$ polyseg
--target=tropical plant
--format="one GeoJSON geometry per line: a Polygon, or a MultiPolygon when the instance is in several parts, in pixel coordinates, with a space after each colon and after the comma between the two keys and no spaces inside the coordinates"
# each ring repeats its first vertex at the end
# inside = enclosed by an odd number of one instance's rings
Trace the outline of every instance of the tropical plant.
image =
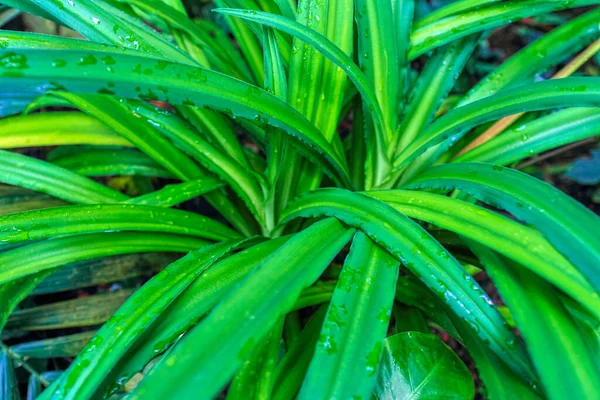
{"type": "Polygon", "coordinates": [[[600,220],[592,212],[557,189],[514,168],[521,159],[600,134],[600,78],[569,76],[597,51],[600,29],[600,8],[590,8],[520,50],[465,93],[449,95],[478,44],[491,30],[520,19],[600,3],[592,0],[456,0],[426,15],[414,0],[215,0],[212,16],[191,20],[181,0],[2,0],[13,17],[19,9],[76,31],[87,40],[3,30],[0,35],[0,154],[0,241],[0,325],[3,341],[0,362],[0,399],[18,399],[17,385],[24,367],[31,375],[27,398],[78,400],[127,397],[131,399],[207,399],[226,395],[228,399],[473,399],[474,380],[462,360],[429,329],[444,332],[466,346],[491,399],[597,399],[600,379],[600,220]],[[507,305],[495,304],[472,276],[483,268],[507,305]],[[63,294],[120,281],[121,290],[102,290],[83,298],[63,294]],[[13,149],[55,146],[36,159],[13,149]],[[579,54],[550,81],[537,78],[579,54]],[[27,333],[41,330],[58,332],[34,342],[27,333]],[[205,199],[189,212],[178,205],[200,197],[205,199]],[[71,364],[49,364],[45,360],[75,357],[71,364]],[[156,273],[136,289],[141,276],[156,273]]]}

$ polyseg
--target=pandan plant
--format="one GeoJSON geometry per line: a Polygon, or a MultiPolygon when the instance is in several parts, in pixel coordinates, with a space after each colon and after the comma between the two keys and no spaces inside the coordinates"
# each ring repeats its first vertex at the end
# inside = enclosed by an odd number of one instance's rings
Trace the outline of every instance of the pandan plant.
{"type": "Polygon", "coordinates": [[[439,337],[451,337],[473,360],[485,389],[477,390],[489,399],[597,399],[600,395],[600,219],[592,212],[554,187],[518,169],[522,159],[600,134],[600,78],[572,76],[599,48],[600,11],[595,0],[457,0],[426,14],[423,0],[232,0],[190,4],[202,18],[191,19],[181,0],[3,0],[5,14],[23,11],[77,32],[78,38],[3,30],[0,35],[0,150],[0,241],[1,399],[19,399],[18,384],[30,374],[28,399],[96,399],[472,399],[475,395],[474,378],[461,359],[439,337]],[[518,20],[582,6],[578,13],[511,56],[470,88],[451,92],[474,52],[493,30],[518,20]],[[484,269],[504,302],[493,301],[472,276],[484,269]]]}

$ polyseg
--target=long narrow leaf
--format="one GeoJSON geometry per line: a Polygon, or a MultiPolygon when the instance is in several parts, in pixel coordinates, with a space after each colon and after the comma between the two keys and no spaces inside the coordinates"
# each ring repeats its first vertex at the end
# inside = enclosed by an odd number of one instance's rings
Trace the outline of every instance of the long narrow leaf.
{"type": "Polygon", "coordinates": [[[398,273],[398,261],[363,233],[359,231],[355,236],[349,255],[346,261],[327,314],[316,349],[298,398],[299,399],[361,398],[370,396],[375,385],[383,341],[387,333],[398,273]]]}
{"type": "Polygon", "coordinates": [[[598,270],[600,263],[600,238],[596,233],[600,228],[600,219],[588,209],[552,186],[523,173],[503,167],[481,163],[456,163],[432,167],[406,186],[409,188],[435,188],[463,190],[481,200],[505,209],[521,219],[533,225],[568,259],[573,263],[588,280],[596,290],[600,290],[600,274],[598,270]]]}
{"type": "Polygon", "coordinates": [[[306,217],[335,216],[350,225],[359,228],[393,255],[415,274],[457,315],[467,321],[472,330],[477,336],[487,339],[491,348],[508,364],[522,375],[533,378],[531,371],[522,349],[518,346],[514,346],[516,339],[513,333],[504,327],[504,320],[478,285],[462,267],[430,234],[417,224],[388,205],[371,197],[338,189],[322,189],[300,196],[283,215],[284,221],[301,216],[306,217]]]}
{"type": "Polygon", "coordinates": [[[298,234],[258,267],[257,271],[221,302],[203,322],[190,331],[167,357],[152,369],[133,394],[133,399],[149,399],[162,398],[165,394],[209,398],[218,393],[258,342],[281,317],[290,309],[302,288],[313,283],[342,248],[349,240],[354,230],[345,228],[336,219],[329,219],[318,223],[298,234]],[[162,377],[166,374],[171,377],[178,376],[181,383],[176,387],[165,387],[162,377]],[[212,362],[216,357],[223,361],[222,368],[215,369],[212,362]],[[240,316],[241,325],[233,325],[229,322],[236,314],[240,316]],[[202,348],[202,354],[191,352],[189,348],[202,348]]]}

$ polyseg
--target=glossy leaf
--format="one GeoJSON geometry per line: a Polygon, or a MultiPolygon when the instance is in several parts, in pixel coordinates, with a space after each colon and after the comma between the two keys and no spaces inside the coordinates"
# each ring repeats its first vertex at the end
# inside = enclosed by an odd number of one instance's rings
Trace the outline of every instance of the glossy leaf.
{"type": "Polygon", "coordinates": [[[392,190],[367,192],[367,194],[384,201],[407,216],[434,224],[481,243],[515,261],[521,263],[540,276],[556,285],[574,298],[579,299],[591,312],[599,316],[600,299],[595,291],[577,269],[568,261],[538,232],[490,210],[460,200],[425,192],[392,190]]]}
{"type": "Polygon", "coordinates": [[[108,89],[113,94],[125,97],[162,100],[168,100],[172,103],[201,106],[207,106],[247,118],[260,118],[292,135],[302,151],[322,164],[334,179],[345,185],[348,184],[345,161],[340,159],[322,137],[316,128],[290,106],[276,97],[256,87],[223,75],[197,67],[140,57],[110,53],[100,47],[95,53],[71,51],[33,50],[11,46],[4,49],[0,57],[24,60],[27,68],[18,70],[18,77],[8,71],[9,76],[0,77],[3,86],[0,92],[0,97],[11,95],[14,85],[18,85],[21,90],[34,90],[40,88],[86,93],[106,92],[107,81],[115,84],[108,89]],[[107,71],[103,63],[97,61],[106,55],[111,57],[112,72],[107,71]],[[152,83],[139,80],[140,74],[144,77],[144,71],[153,75],[152,83]],[[67,64],[67,68],[51,66],[58,57],[67,64]],[[52,78],[45,72],[49,68],[53,69],[52,78]],[[49,78],[55,83],[49,85],[49,78]],[[228,87],[226,92],[220,89],[228,87]],[[92,57],[97,62],[90,62],[92,57]]]}
{"type": "Polygon", "coordinates": [[[53,158],[51,163],[85,176],[133,175],[140,176],[170,178],[172,179],[176,177],[151,159],[139,151],[127,149],[101,149],[97,150],[82,151],[60,157],[53,158]]]}
{"type": "MultiPolygon", "coordinates": [[[[600,371],[596,371],[595,358],[589,353],[589,349],[573,323],[570,316],[561,303],[555,289],[518,265],[489,252],[484,251],[478,254],[486,266],[486,270],[496,285],[503,298],[508,299],[508,306],[517,321],[520,331],[528,345],[533,360],[548,397],[552,399],[560,399],[570,396],[584,398],[593,396],[596,391],[596,383],[600,378],[600,371]],[[552,359],[545,359],[549,346],[553,349],[552,359]],[[542,335],[546,338],[543,343],[537,339],[542,335]],[[564,365],[570,365],[574,368],[564,369],[564,365]]],[[[473,250],[478,253],[477,246],[473,250]]]]}
{"type": "Polygon", "coordinates": [[[125,232],[121,233],[101,233],[85,235],[75,235],[62,238],[56,238],[27,245],[0,253],[0,262],[6,266],[1,272],[1,283],[3,283],[64,265],[69,263],[114,255],[156,251],[184,253],[206,245],[206,241],[191,237],[160,233],[125,232]]]}
{"type": "Polygon", "coordinates": [[[4,243],[15,243],[28,240],[36,240],[65,235],[109,231],[150,231],[196,236],[214,240],[219,240],[239,238],[237,233],[224,225],[201,215],[180,210],[170,209],[139,205],[116,205],[73,206],[53,208],[0,216],[0,239],[4,243]]]}
{"type": "Polygon", "coordinates": [[[219,392],[255,345],[268,331],[279,318],[290,309],[302,288],[312,284],[341,249],[349,240],[353,230],[345,228],[336,219],[328,219],[314,225],[298,234],[259,266],[256,272],[247,279],[234,291],[223,299],[207,318],[187,334],[160,364],[155,367],[139,385],[133,395],[133,399],[140,398],[158,398],[163,396],[163,390],[173,394],[173,387],[164,387],[161,376],[179,376],[182,382],[175,390],[179,394],[194,393],[198,396],[212,397],[219,392]],[[228,322],[235,315],[246,315],[242,326],[234,326],[228,322]],[[224,362],[224,368],[216,369],[212,365],[215,355],[224,362]],[[189,346],[203,348],[204,352],[200,356],[189,351],[189,346]]]}
{"type": "Polygon", "coordinates": [[[566,78],[535,83],[513,89],[505,90],[494,95],[453,110],[438,119],[427,128],[418,139],[410,143],[394,161],[394,165],[398,167],[413,159],[427,149],[451,137],[456,140],[460,133],[472,128],[482,123],[520,112],[540,110],[569,106],[582,106],[591,107],[600,105],[600,83],[594,78],[566,78]]]}
{"type": "Polygon", "coordinates": [[[600,221],[596,215],[582,205],[550,185],[517,171],[502,167],[481,163],[457,163],[430,168],[407,186],[408,188],[431,187],[463,190],[481,200],[507,210],[519,218],[533,225],[570,261],[576,266],[598,292],[600,288],[600,275],[597,270],[600,262],[600,245],[598,236],[594,234],[600,227],[600,221]]]}
{"type": "Polygon", "coordinates": [[[179,336],[198,323],[212,309],[239,283],[253,270],[290,238],[279,238],[262,243],[219,261],[206,270],[184,290],[144,333],[140,339],[129,352],[128,357],[124,357],[107,378],[107,382],[121,382],[131,377],[151,361],[156,355],[168,349],[171,344],[175,343],[179,336]]]}
{"type": "Polygon", "coordinates": [[[146,327],[152,324],[158,316],[196,277],[202,271],[242,242],[225,241],[218,244],[207,246],[189,253],[184,257],[171,264],[136,291],[128,300],[98,331],[71,365],[54,385],[42,394],[41,398],[68,399],[88,398],[96,391],[106,375],[114,366],[119,359],[142,333],[146,327]]]}
{"type": "Polygon", "coordinates": [[[381,246],[387,250],[412,272],[418,276],[456,315],[466,319],[476,335],[487,339],[496,353],[523,376],[532,375],[522,350],[514,345],[516,340],[514,334],[505,328],[503,319],[479,286],[454,258],[428,233],[417,224],[385,203],[367,196],[338,189],[322,189],[301,196],[286,211],[283,217],[284,221],[300,216],[304,217],[335,216],[347,224],[361,229],[381,246]]]}
{"type": "Polygon", "coordinates": [[[411,50],[408,58],[413,59],[431,49],[472,33],[481,31],[503,25],[516,20],[550,12],[576,7],[598,4],[597,0],[561,0],[554,2],[550,2],[539,0],[509,0],[509,1],[493,4],[480,10],[474,9],[452,15],[430,23],[414,30],[411,36],[411,50]]]}
{"type": "Polygon", "coordinates": [[[15,148],[80,144],[101,145],[132,146],[129,142],[93,119],[88,117],[81,113],[68,112],[53,112],[36,114],[25,116],[17,116],[0,120],[0,148],[7,149],[15,148]]]}
{"type": "Polygon", "coordinates": [[[383,356],[375,395],[376,399],[441,399],[439,398],[471,400],[474,396],[474,384],[470,372],[457,355],[435,335],[427,333],[407,332],[388,337],[384,342],[383,356]]]}
{"type": "Polygon", "coordinates": [[[0,182],[23,187],[50,195],[74,203],[90,204],[101,203],[115,203],[126,200],[127,196],[111,189],[96,182],[65,169],[46,162],[19,154],[0,150],[0,182]]]}
{"type": "Polygon", "coordinates": [[[455,162],[477,161],[502,165],[509,165],[539,153],[571,143],[586,139],[600,134],[600,117],[597,108],[569,108],[536,119],[522,124],[517,123],[515,127],[454,159],[455,162]]]}
{"type": "Polygon", "coordinates": [[[369,397],[374,387],[383,341],[388,329],[394,295],[399,262],[362,232],[358,232],[355,236],[328,310],[310,366],[298,397],[300,399],[316,399],[369,397]]]}

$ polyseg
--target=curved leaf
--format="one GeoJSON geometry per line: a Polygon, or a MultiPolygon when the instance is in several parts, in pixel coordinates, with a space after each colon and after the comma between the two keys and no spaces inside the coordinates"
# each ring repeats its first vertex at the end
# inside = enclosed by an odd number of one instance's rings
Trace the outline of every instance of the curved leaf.
{"type": "Polygon", "coordinates": [[[209,177],[205,177],[201,179],[192,180],[178,184],[165,185],[162,189],[127,200],[123,203],[160,207],[171,207],[222,187],[223,183],[214,178],[209,177]]]}
{"type": "Polygon", "coordinates": [[[381,248],[362,232],[358,232],[355,236],[328,310],[315,352],[297,399],[365,398],[369,397],[375,385],[377,371],[382,349],[382,344],[387,332],[391,314],[399,263],[388,252],[381,248]]]}
{"type": "Polygon", "coordinates": [[[410,188],[434,188],[463,190],[482,201],[509,211],[517,217],[535,226],[565,257],[571,261],[588,280],[596,290],[600,292],[600,238],[597,234],[600,229],[600,219],[592,212],[576,201],[552,186],[523,173],[503,167],[481,163],[456,163],[432,167],[421,174],[405,187],[410,188]]]}
{"type": "Polygon", "coordinates": [[[457,162],[463,162],[476,161],[504,165],[508,165],[539,153],[600,134],[600,110],[596,108],[570,108],[553,113],[522,124],[517,123],[515,127],[461,155],[452,161],[457,162]]]}
{"type": "Polygon", "coordinates": [[[416,275],[458,316],[465,319],[475,334],[488,340],[491,348],[509,365],[524,376],[533,377],[522,349],[516,345],[517,340],[513,333],[504,326],[505,321],[476,282],[463,268],[430,234],[417,224],[390,206],[374,198],[340,189],[320,189],[301,196],[285,211],[282,217],[284,222],[299,216],[305,217],[334,216],[351,226],[359,228],[398,259],[412,272],[416,275]]]}
{"type": "Polygon", "coordinates": [[[219,304],[203,322],[193,328],[161,362],[153,368],[137,387],[132,396],[132,400],[162,398],[166,395],[173,396],[210,398],[220,391],[256,344],[291,307],[303,288],[313,283],[337,254],[350,239],[353,232],[334,219],[326,219],[297,234],[258,267],[255,273],[245,280],[219,304]],[[172,379],[178,377],[180,384],[175,387],[168,387],[163,384],[163,377],[168,375],[172,379]],[[216,358],[222,361],[222,368],[214,368],[213,362],[216,358]],[[202,348],[202,353],[191,352],[191,348],[202,348]],[[238,320],[241,324],[231,324],[232,319],[238,320]]]}
{"type": "Polygon", "coordinates": [[[120,137],[112,131],[92,118],[81,113],[69,112],[53,112],[11,117],[0,120],[0,148],[5,149],[29,147],[84,144],[93,145],[100,145],[133,146],[127,140],[120,137]]]}
{"type": "Polygon", "coordinates": [[[530,44],[509,58],[480,81],[460,100],[459,105],[464,105],[491,95],[504,88],[534,81],[535,75],[546,70],[553,65],[557,65],[583,49],[585,45],[600,36],[600,26],[596,23],[600,17],[600,8],[596,8],[559,26],[530,44]]]}
{"type": "Polygon", "coordinates": [[[260,120],[280,128],[294,137],[301,150],[322,165],[335,181],[344,186],[350,186],[345,160],[341,159],[313,125],[289,105],[280,99],[259,88],[218,73],[197,67],[141,57],[110,53],[100,46],[96,52],[86,52],[44,49],[25,49],[11,43],[0,54],[0,59],[7,61],[0,73],[0,98],[12,97],[14,92],[55,90],[79,93],[109,93],[123,97],[169,101],[174,104],[205,106],[246,118],[260,120]],[[111,57],[111,71],[107,71],[102,59],[105,55],[111,57]],[[152,74],[152,81],[139,79],[152,74]]]}
{"type": "Polygon", "coordinates": [[[0,182],[23,187],[51,195],[60,199],[75,203],[89,204],[100,203],[115,203],[127,200],[127,196],[89,179],[68,170],[49,163],[19,154],[0,150],[0,182]]]}
{"type": "Polygon", "coordinates": [[[195,164],[184,154],[177,149],[164,137],[145,121],[134,115],[122,104],[115,98],[107,96],[93,95],[79,96],[75,94],[58,92],[54,94],[65,99],[85,113],[95,118],[120,135],[176,176],[181,179],[192,179],[202,174],[199,167],[195,164]]]}
{"type": "Polygon", "coordinates": [[[569,106],[577,106],[596,107],[600,105],[600,80],[595,78],[566,78],[529,84],[521,87],[502,91],[496,94],[458,108],[454,109],[438,119],[425,130],[419,138],[409,144],[394,160],[394,166],[398,168],[422,153],[428,148],[438,144],[452,136],[452,140],[458,140],[460,134],[480,124],[520,112],[540,110],[569,106]]]}
{"type": "Polygon", "coordinates": [[[59,267],[70,263],[113,255],[159,251],[185,253],[203,246],[208,242],[196,238],[160,233],[127,233],[120,233],[78,235],[62,238],[51,239],[10,250],[0,253],[0,263],[4,266],[1,272],[0,283],[6,283],[23,277],[59,267]]]}
{"type": "MultiPolygon", "coordinates": [[[[184,290],[144,333],[140,339],[120,361],[106,379],[106,383],[113,384],[125,381],[144,368],[157,354],[167,350],[168,346],[175,342],[181,334],[187,331],[201,320],[226,295],[252,271],[290,238],[278,238],[261,243],[221,260],[206,270],[184,290]]],[[[110,393],[113,389],[110,385],[105,393],[110,393]]]]}
{"type": "Polygon", "coordinates": [[[515,20],[570,8],[599,4],[598,0],[561,0],[550,2],[542,0],[509,0],[483,8],[460,13],[438,20],[414,30],[411,36],[411,49],[409,53],[409,59],[414,59],[435,47],[445,44],[469,34],[504,25],[515,20]]]}
{"type": "Polygon", "coordinates": [[[137,150],[129,149],[112,149],[85,150],[62,156],[53,157],[50,161],[54,164],[82,175],[87,176],[130,175],[153,177],[172,178],[176,177],[153,160],[137,150]]]}
{"type": "Polygon", "coordinates": [[[242,242],[227,241],[195,250],[170,265],[137,290],[99,330],[69,367],[53,385],[40,396],[40,400],[47,399],[71,399],[90,398],[95,392],[107,373],[112,369],[119,359],[127,350],[170,304],[200,273],[242,242]]]}
{"type": "Polygon", "coordinates": [[[561,302],[554,288],[517,264],[511,262],[491,252],[472,248],[486,266],[486,271],[490,276],[512,313],[519,329],[526,343],[534,365],[544,386],[544,391],[550,399],[563,399],[570,396],[574,398],[589,398],[594,396],[597,391],[597,383],[600,379],[600,371],[596,371],[595,356],[591,354],[573,320],[561,302]],[[552,357],[548,357],[548,349],[552,349],[552,357]],[[569,365],[573,367],[565,369],[564,365],[569,365]],[[544,341],[538,340],[543,335],[544,341]]]}
{"type": "Polygon", "coordinates": [[[282,16],[256,11],[229,9],[217,9],[216,12],[227,15],[231,15],[278,29],[290,34],[311,45],[348,74],[348,78],[354,83],[368,105],[374,120],[379,128],[378,132],[389,142],[390,136],[390,127],[385,124],[382,111],[376,96],[368,83],[366,76],[345,52],[318,33],[282,16]]]}
{"type": "Polygon", "coordinates": [[[402,213],[412,218],[428,222],[457,233],[480,243],[527,267],[541,277],[553,283],[572,297],[578,300],[595,315],[600,318],[600,297],[576,268],[572,265],[537,231],[487,209],[456,199],[429,193],[417,191],[387,190],[368,192],[366,194],[388,203],[402,213]]]}
{"type": "Polygon", "coordinates": [[[109,231],[151,231],[196,236],[212,240],[221,240],[239,238],[239,234],[221,223],[198,214],[181,210],[169,209],[148,206],[128,204],[114,205],[92,205],[70,206],[31,211],[0,216],[0,240],[4,243],[17,243],[22,241],[43,239],[56,236],[109,231]]]}

